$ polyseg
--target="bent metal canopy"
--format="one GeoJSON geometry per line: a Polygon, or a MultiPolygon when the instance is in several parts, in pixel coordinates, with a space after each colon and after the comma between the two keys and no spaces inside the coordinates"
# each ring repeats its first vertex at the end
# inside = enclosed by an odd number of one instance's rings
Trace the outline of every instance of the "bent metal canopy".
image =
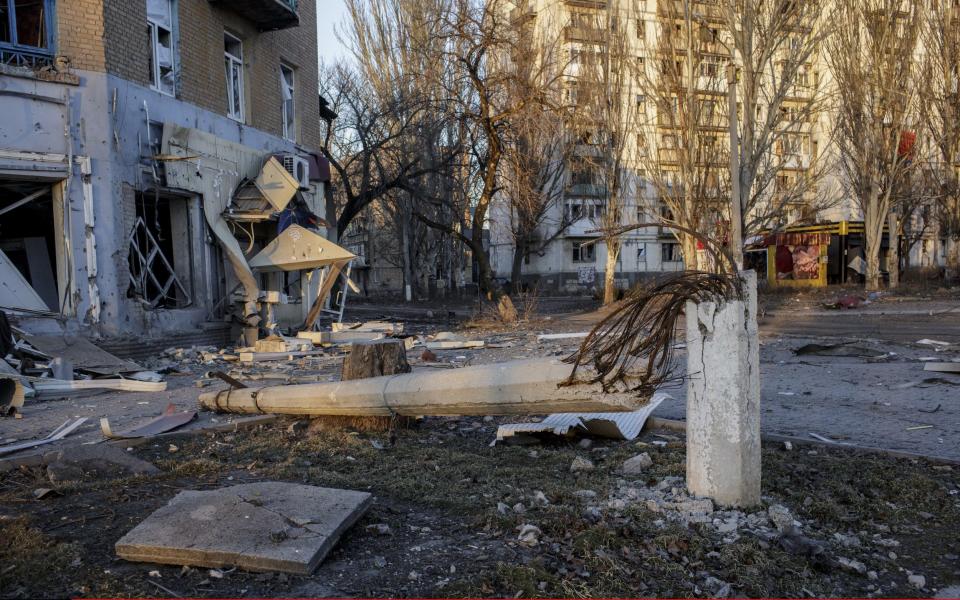
{"type": "Polygon", "coordinates": [[[260,271],[292,271],[309,270],[333,265],[341,267],[357,257],[345,249],[317,234],[298,225],[292,225],[282,232],[261,251],[249,261],[250,268],[260,271]]]}

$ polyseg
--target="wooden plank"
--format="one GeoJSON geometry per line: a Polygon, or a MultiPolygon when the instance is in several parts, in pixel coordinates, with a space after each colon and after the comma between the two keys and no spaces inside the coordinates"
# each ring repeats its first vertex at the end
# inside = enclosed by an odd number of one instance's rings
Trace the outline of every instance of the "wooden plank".
{"type": "Polygon", "coordinates": [[[264,362],[286,360],[292,360],[296,358],[319,356],[324,356],[326,353],[320,349],[315,351],[279,352],[239,352],[239,359],[240,363],[249,363],[264,362]]]}
{"type": "Polygon", "coordinates": [[[167,382],[154,382],[123,379],[103,379],[66,381],[47,378],[34,378],[33,386],[37,394],[52,393],[68,393],[73,391],[90,390],[111,390],[133,392],[159,392],[167,390],[167,382]]]}

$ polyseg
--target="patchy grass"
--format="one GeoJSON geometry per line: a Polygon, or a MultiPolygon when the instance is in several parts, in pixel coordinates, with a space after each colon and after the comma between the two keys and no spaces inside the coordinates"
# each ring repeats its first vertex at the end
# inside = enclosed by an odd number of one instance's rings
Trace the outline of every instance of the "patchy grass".
{"type": "Polygon", "coordinates": [[[86,481],[62,487],[63,496],[33,501],[30,491],[45,482],[40,468],[0,474],[0,506],[16,508],[17,518],[0,522],[2,539],[15,541],[0,550],[0,596],[167,595],[157,584],[186,596],[252,595],[499,596],[707,596],[729,583],[730,594],[744,596],[929,595],[934,589],[960,581],[956,524],[960,519],[960,470],[927,463],[827,449],[785,451],[779,446],[764,446],[764,504],[783,503],[804,523],[803,533],[827,544],[830,561],[816,563],[749,534],[727,543],[711,524],[684,525],[668,520],[641,501],[617,508],[608,507],[609,495],[624,485],[639,487],[684,474],[685,456],[680,438],[645,433],[639,443],[598,442],[589,450],[567,442],[527,446],[488,446],[496,424],[476,419],[429,419],[417,428],[399,431],[396,445],[386,447],[386,436],[331,429],[293,435],[284,421],[252,431],[177,439],[178,452],[170,453],[168,441],[136,450],[165,471],[157,477],[86,481]],[[223,579],[212,579],[202,570],[118,562],[111,551],[115,540],[181,489],[205,489],[258,480],[278,480],[372,491],[378,499],[368,515],[350,531],[314,575],[305,577],[233,572],[223,579]],[[625,481],[616,472],[622,461],[641,451],[649,452],[655,463],[641,479],[625,481]],[[876,582],[836,565],[839,556],[859,560],[878,575],[876,582]],[[516,539],[519,527],[532,523],[542,531],[538,544],[527,548],[516,539]],[[578,455],[593,460],[596,470],[578,474],[569,473],[570,462],[578,455]],[[906,569],[927,577],[926,591],[908,586],[906,569]],[[861,547],[843,547],[833,533],[859,536],[861,547]],[[872,540],[875,534],[900,545],[880,548],[872,540]],[[379,535],[367,524],[388,524],[390,535],[379,535]],[[523,513],[498,510],[498,502],[510,507],[523,503],[523,513]],[[550,501],[543,507],[532,500],[538,490],[550,501]],[[597,492],[593,499],[576,496],[578,489],[597,492]],[[665,448],[649,444],[656,439],[670,441],[665,448]],[[152,569],[160,571],[161,579],[147,576],[152,569]]]}

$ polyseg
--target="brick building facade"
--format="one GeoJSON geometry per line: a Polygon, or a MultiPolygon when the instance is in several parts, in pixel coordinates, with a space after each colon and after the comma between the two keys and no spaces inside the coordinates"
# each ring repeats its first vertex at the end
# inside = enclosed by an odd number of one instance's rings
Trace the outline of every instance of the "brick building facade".
{"type": "MultiPolygon", "coordinates": [[[[0,295],[1,308],[39,330],[76,331],[103,338],[175,335],[180,332],[222,331],[238,276],[224,255],[237,242],[218,238],[216,219],[233,209],[229,199],[244,178],[253,179],[271,154],[289,165],[309,165],[308,173],[299,173],[298,205],[322,216],[324,173],[316,154],[320,144],[316,0],[0,0],[11,26],[0,30],[0,247],[0,274],[18,282],[0,295]],[[158,250],[149,265],[136,255],[137,242],[158,250]],[[175,186],[168,180],[172,169],[181,169],[175,186]]],[[[250,224],[251,243],[240,233],[246,251],[263,246],[277,214],[255,227],[250,224]]]]}

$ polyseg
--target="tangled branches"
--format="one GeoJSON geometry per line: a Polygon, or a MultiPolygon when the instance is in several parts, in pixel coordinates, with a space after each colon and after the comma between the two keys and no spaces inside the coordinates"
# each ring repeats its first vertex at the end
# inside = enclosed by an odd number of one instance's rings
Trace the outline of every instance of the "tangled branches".
{"type": "Polygon", "coordinates": [[[606,393],[620,386],[628,391],[648,396],[665,383],[674,379],[675,363],[673,353],[677,320],[684,311],[687,301],[720,303],[730,299],[742,297],[740,280],[737,276],[700,272],[686,272],[656,281],[652,285],[635,287],[615,310],[592,330],[576,352],[563,360],[574,365],[570,377],[561,384],[600,383],[606,393]],[[591,365],[595,371],[587,380],[577,379],[577,370],[584,365],[591,365]],[[646,363],[638,369],[636,363],[646,363]]]}

